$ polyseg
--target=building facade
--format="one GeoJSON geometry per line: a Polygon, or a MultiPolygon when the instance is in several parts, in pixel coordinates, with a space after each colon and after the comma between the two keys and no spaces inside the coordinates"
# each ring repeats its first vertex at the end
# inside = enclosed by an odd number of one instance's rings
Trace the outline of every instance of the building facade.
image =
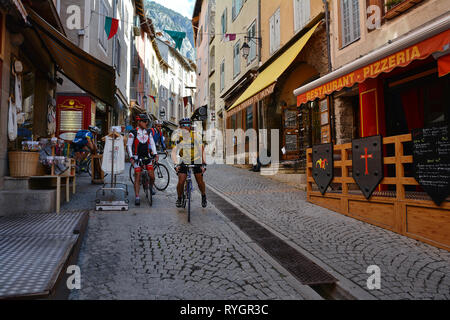
{"type": "Polygon", "coordinates": [[[63,84],[58,86],[58,105],[62,106],[73,98],[78,101],[83,100],[83,104],[92,105],[93,122],[106,134],[112,125],[124,124],[128,121],[127,117],[131,99],[130,94],[131,75],[132,35],[135,0],[102,0],[98,1],[84,0],[71,1],[67,0],[55,0],[56,7],[64,24],[67,35],[70,40],[85,51],[116,70],[116,85],[115,100],[113,105],[108,105],[82,90],[74,83],[65,78],[63,84]],[[105,17],[111,17],[119,20],[118,33],[112,38],[108,40],[108,36],[105,31],[105,17]]]}

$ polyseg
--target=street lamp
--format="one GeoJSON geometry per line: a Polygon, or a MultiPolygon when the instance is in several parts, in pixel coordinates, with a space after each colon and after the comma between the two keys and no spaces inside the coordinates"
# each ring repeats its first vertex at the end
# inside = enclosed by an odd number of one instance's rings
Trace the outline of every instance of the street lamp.
{"type": "Polygon", "coordinates": [[[248,42],[253,42],[257,45],[259,44],[261,47],[261,39],[262,38],[258,37],[245,36],[245,39],[243,45],[241,49],[242,53],[242,56],[246,59],[247,59],[250,53],[251,48],[248,42]]]}
{"type": "Polygon", "coordinates": [[[250,51],[251,48],[250,47],[247,43],[248,42],[244,42],[242,47],[241,49],[243,58],[246,59],[248,58],[250,51]]]}

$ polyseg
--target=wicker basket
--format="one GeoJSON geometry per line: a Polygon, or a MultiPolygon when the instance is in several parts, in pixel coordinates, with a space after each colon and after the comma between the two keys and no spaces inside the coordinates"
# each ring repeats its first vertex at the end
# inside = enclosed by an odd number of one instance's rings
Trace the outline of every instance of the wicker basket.
{"type": "Polygon", "coordinates": [[[39,156],[39,152],[9,152],[8,154],[9,160],[10,177],[25,177],[36,176],[38,172],[39,156]]]}

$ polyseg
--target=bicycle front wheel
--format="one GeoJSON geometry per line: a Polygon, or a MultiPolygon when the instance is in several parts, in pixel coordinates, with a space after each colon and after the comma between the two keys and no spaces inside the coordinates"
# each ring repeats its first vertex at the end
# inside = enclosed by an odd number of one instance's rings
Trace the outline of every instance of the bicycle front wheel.
{"type": "Polygon", "coordinates": [[[132,183],[133,186],[134,184],[134,178],[135,176],[133,165],[130,165],[129,174],[129,178],[132,183]]]}
{"type": "Polygon", "coordinates": [[[165,165],[158,163],[155,167],[155,184],[154,182],[155,188],[159,191],[165,191],[168,187],[170,183],[170,174],[168,169],[165,165]]]}

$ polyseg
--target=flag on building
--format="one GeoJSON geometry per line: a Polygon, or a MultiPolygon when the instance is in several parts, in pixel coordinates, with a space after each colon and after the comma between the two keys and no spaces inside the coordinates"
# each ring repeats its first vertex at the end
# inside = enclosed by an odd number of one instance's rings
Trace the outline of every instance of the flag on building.
{"type": "Polygon", "coordinates": [[[108,17],[106,17],[105,20],[105,31],[108,36],[108,40],[109,40],[117,34],[119,24],[119,20],[114,18],[108,17]]]}
{"type": "Polygon", "coordinates": [[[183,98],[184,104],[185,109],[188,105],[190,105],[192,106],[192,97],[190,96],[186,97],[183,98]]]}
{"type": "Polygon", "coordinates": [[[226,42],[235,41],[236,39],[236,34],[225,34],[224,38],[224,42],[226,42]]]}
{"type": "Polygon", "coordinates": [[[149,96],[154,102],[155,104],[156,102],[156,96],[149,96]]]}
{"type": "Polygon", "coordinates": [[[179,50],[181,48],[183,41],[186,37],[186,33],[184,32],[174,31],[168,30],[164,30],[175,42],[175,48],[179,50]]]}

